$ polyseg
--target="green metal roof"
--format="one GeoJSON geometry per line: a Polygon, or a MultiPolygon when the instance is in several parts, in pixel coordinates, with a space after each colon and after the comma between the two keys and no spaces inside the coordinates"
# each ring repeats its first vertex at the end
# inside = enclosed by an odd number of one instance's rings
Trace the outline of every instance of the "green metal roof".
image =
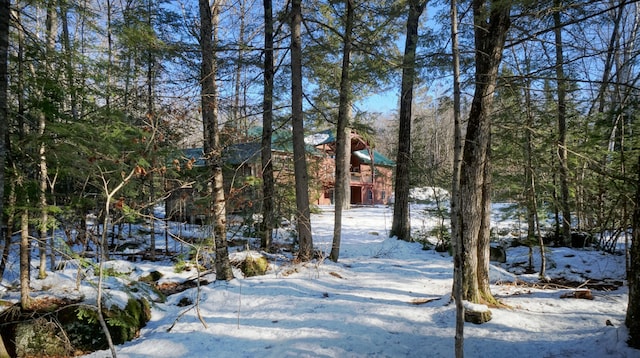
{"type": "Polygon", "coordinates": [[[313,134],[309,135],[305,137],[305,143],[315,146],[318,146],[324,144],[332,143],[336,142],[336,138],[331,129],[329,129],[313,134]]]}
{"type": "Polygon", "coordinates": [[[223,158],[225,163],[235,165],[239,165],[245,162],[256,162],[260,160],[261,152],[261,143],[257,142],[252,142],[248,143],[244,143],[234,144],[230,146],[225,147],[223,151],[223,158]]]}
{"type": "MultiPolygon", "coordinates": [[[[223,158],[226,163],[234,165],[239,165],[245,162],[256,162],[260,160],[261,141],[254,141],[252,142],[235,144],[225,147],[223,151],[223,158]]],[[[292,132],[285,130],[273,131],[272,142],[272,150],[282,152],[292,153],[293,149],[292,132]]],[[[306,149],[309,154],[319,154],[319,151],[313,146],[335,142],[335,137],[330,129],[305,137],[306,149]]],[[[202,148],[189,148],[182,150],[183,157],[188,159],[192,158],[196,159],[195,166],[205,166],[204,154],[202,148]]],[[[395,162],[389,159],[380,153],[374,150],[374,164],[384,166],[395,166],[395,162]]],[[[368,150],[364,149],[353,153],[365,163],[370,164],[371,162],[368,150]]]]}
{"type": "MultiPolygon", "coordinates": [[[[224,159],[226,163],[234,165],[239,165],[245,162],[256,162],[260,160],[261,141],[253,141],[253,142],[234,144],[225,148],[223,152],[224,159]]],[[[272,151],[275,151],[289,153],[293,153],[293,146],[292,133],[287,130],[279,130],[272,133],[272,151]]],[[[307,153],[314,155],[320,155],[319,151],[314,146],[307,143],[306,148],[307,153]]]]}
{"type": "MultiPolygon", "coordinates": [[[[374,156],[373,158],[374,162],[374,165],[387,166],[392,167],[390,166],[395,166],[395,162],[389,159],[380,153],[374,150],[373,152],[374,156]]],[[[371,164],[371,158],[368,150],[364,149],[362,150],[353,152],[354,156],[355,155],[366,164],[371,164]]]]}

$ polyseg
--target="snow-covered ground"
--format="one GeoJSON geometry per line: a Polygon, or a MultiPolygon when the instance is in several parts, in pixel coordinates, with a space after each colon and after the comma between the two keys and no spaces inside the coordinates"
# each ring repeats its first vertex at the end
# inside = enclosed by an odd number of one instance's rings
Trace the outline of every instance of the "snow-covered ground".
{"type": "MultiPolygon", "coordinates": [[[[166,302],[154,304],[151,320],[136,340],[117,347],[118,357],[454,357],[455,304],[451,303],[452,259],[448,254],[422,250],[422,244],[405,242],[387,237],[392,221],[392,210],[387,207],[358,207],[344,212],[341,255],[338,264],[329,261],[295,264],[272,256],[271,267],[265,276],[245,278],[236,270],[236,279],[229,282],[215,282],[201,287],[199,309],[202,323],[194,306],[181,307],[177,305],[185,296],[195,301],[197,293],[195,288],[170,296],[166,302]]],[[[509,308],[492,308],[493,320],[483,325],[465,324],[465,356],[473,357],[640,357],[640,351],[626,347],[627,332],[624,323],[628,296],[626,286],[613,291],[593,291],[593,300],[560,298],[574,290],[533,288],[520,282],[536,280],[536,274],[515,276],[506,269],[527,261],[528,248],[519,247],[508,250],[506,263],[492,268],[493,293],[509,308]]],[[[624,280],[624,257],[591,250],[552,248],[549,252],[547,274],[550,278],[563,277],[582,282],[588,279],[624,280]]],[[[315,247],[328,252],[332,236],[334,213],[331,207],[323,207],[323,213],[312,215],[312,228],[315,247]]],[[[193,272],[174,273],[171,261],[130,264],[132,279],[156,269],[164,274],[163,282],[193,277],[193,272]]],[[[55,286],[58,291],[73,292],[75,283],[62,281],[64,271],[49,277],[47,287],[55,286]]],[[[414,208],[413,227],[432,225],[431,219],[418,215],[420,209],[414,208]]],[[[100,351],[85,357],[110,357],[110,351],[100,351]]]]}
{"type": "MultiPolygon", "coordinates": [[[[136,340],[117,347],[119,357],[453,357],[454,351],[455,306],[451,303],[452,261],[448,254],[421,250],[421,245],[387,238],[391,222],[391,209],[384,207],[354,209],[345,212],[340,263],[274,264],[268,275],[210,284],[202,288],[199,310],[206,326],[199,320],[193,308],[180,318],[171,331],[166,331],[186,309],[175,305],[185,295],[195,300],[195,288],[171,297],[167,302],[154,307],[152,320],[136,340]]],[[[623,325],[627,301],[627,289],[623,287],[612,292],[593,291],[594,300],[562,298],[570,289],[539,289],[521,285],[494,285],[493,292],[508,308],[492,309],[493,319],[484,325],[465,325],[465,356],[470,357],[640,357],[640,352],[626,347],[627,332],[623,325]]],[[[624,276],[624,257],[574,249],[550,249],[548,276],[582,279],[586,276],[622,280],[624,276]]],[[[324,213],[313,215],[312,223],[315,245],[328,251],[332,234],[333,210],[324,207],[324,213]]],[[[500,267],[494,267],[494,282],[516,281],[516,277],[500,267]]],[[[506,266],[527,258],[521,247],[509,251],[506,266]]],[[[106,357],[110,352],[96,352],[89,357],[106,357]]],[[[154,265],[141,265],[142,270],[152,270],[154,265]]]]}

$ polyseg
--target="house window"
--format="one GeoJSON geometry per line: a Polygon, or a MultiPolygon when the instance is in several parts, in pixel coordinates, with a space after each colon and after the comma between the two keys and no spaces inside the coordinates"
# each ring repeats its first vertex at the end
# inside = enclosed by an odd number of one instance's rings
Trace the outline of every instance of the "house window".
{"type": "Polygon", "coordinates": [[[368,200],[372,201],[373,199],[373,192],[372,190],[368,190],[367,193],[368,200]]]}
{"type": "Polygon", "coordinates": [[[381,199],[384,200],[386,199],[386,191],[383,190],[381,193],[381,199]]]}

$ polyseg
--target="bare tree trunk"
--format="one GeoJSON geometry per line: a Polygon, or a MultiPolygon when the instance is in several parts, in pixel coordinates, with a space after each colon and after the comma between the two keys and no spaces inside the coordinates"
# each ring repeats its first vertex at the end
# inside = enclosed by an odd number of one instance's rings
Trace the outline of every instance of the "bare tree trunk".
{"type": "MultiPolygon", "coordinates": [[[[344,193],[343,204],[343,211],[351,209],[351,152],[352,154],[351,147],[351,129],[348,123],[346,129],[345,127],[346,139],[344,143],[345,147],[344,151],[345,153],[344,162],[343,189],[344,193]]],[[[352,118],[351,109],[350,105],[347,109],[347,118],[352,118]]],[[[334,201],[335,204],[335,198],[334,201]]]]}
{"type": "Polygon", "coordinates": [[[111,95],[112,87],[113,51],[112,26],[111,11],[112,13],[112,5],[111,0],[106,0],[107,36],[107,43],[108,47],[107,56],[108,64],[107,62],[106,81],[105,106],[108,113],[111,109],[111,95]]]}
{"type": "Polygon", "coordinates": [[[571,215],[569,201],[568,172],[566,137],[567,133],[566,114],[566,81],[564,77],[564,63],[562,37],[562,27],[560,15],[560,0],[555,0],[554,4],[557,10],[553,15],[554,21],[555,42],[556,56],[556,68],[558,99],[557,117],[558,125],[558,134],[557,149],[559,169],[560,191],[560,201],[562,216],[562,243],[568,246],[571,242],[571,215]]]}
{"type": "MultiPolygon", "coordinates": [[[[0,164],[2,172],[0,176],[2,180],[0,191],[2,194],[0,201],[1,213],[7,210],[6,221],[7,233],[3,241],[4,245],[0,262],[0,279],[3,277],[9,257],[15,218],[17,197],[16,188],[18,181],[17,174],[17,170],[10,154],[10,140],[8,126],[8,43],[9,21],[10,17],[13,16],[18,25],[20,25],[20,12],[10,10],[10,0],[0,0],[0,45],[0,81],[0,85],[5,87],[0,93],[0,98],[2,98],[0,105],[0,115],[5,117],[0,119],[0,126],[3,132],[0,140],[3,144],[0,148],[2,155],[0,164]],[[8,207],[5,207],[4,194],[5,168],[7,165],[13,169],[12,173],[14,177],[10,181],[9,190],[8,207]],[[3,11],[6,5],[7,12],[3,11]]],[[[23,137],[24,105],[22,86],[23,73],[23,47],[24,35],[21,27],[17,25],[18,31],[17,35],[18,41],[17,62],[16,66],[18,83],[18,93],[16,94],[18,105],[18,109],[17,118],[19,118],[18,135],[23,137]]],[[[5,215],[0,215],[0,223],[4,224],[5,215]]]]}
{"type": "MultiPolygon", "coordinates": [[[[40,259],[38,279],[44,279],[46,276],[46,254],[48,215],[48,207],[46,195],[48,184],[48,173],[45,138],[46,123],[47,119],[45,113],[41,111],[39,115],[39,125],[38,134],[40,138],[39,157],[39,202],[40,214],[39,239],[38,243],[40,259]]],[[[47,5],[46,30],[46,50],[48,59],[46,65],[49,77],[55,72],[51,62],[54,56],[55,46],[55,37],[57,33],[57,16],[55,7],[52,2],[47,5]]]]}
{"type": "MultiPolygon", "coordinates": [[[[147,117],[153,132],[157,131],[157,120],[154,105],[154,68],[157,68],[154,64],[154,58],[151,50],[149,47],[147,50],[147,117]]],[[[156,261],[156,239],[155,226],[156,222],[154,206],[152,205],[150,209],[150,241],[149,245],[150,249],[150,257],[151,261],[156,261]]],[[[150,202],[154,204],[156,195],[155,190],[155,179],[154,170],[149,171],[150,198],[150,202]]],[[[151,5],[153,1],[147,0],[147,19],[149,28],[153,29],[152,17],[151,15],[152,11],[151,5]]],[[[151,156],[152,165],[155,166],[156,156],[154,144],[147,147],[152,151],[151,156]]]]}
{"type": "Polygon", "coordinates": [[[531,109],[530,81],[525,80],[525,86],[524,90],[526,114],[525,133],[525,146],[524,150],[525,162],[525,193],[527,213],[527,245],[531,247],[533,239],[535,235],[535,217],[534,204],[536,199],[533,191],[534,169],[532,164],[533,148],[532,141],[533,117],[531,109]]]}
{"type": "Polygon", "coordinates": [[[535,175],[532,179],[532,188],[534,199],[533,206],[536,231],[538,239],[538,244],[540,248],[540,260],[539,278],[542,280],[546,280],[546,253],[544,241],[541,230],[539,217],[538,212],[538,207],[536,198],[537,196],[536,192],[535,175]]]}
{"type": "MultiPolygon", "coordinates": [[[[42,142],[39,149],[39,165],[40,171],[39,188],[40,223],[38,228],[39,234],[38,246],[39,248],[39,270],[38,279],[42,279],[46,278],[46,263],[47,259],[46,252],[46,248],[48,229],[47,231],[48,215],[48,208],[46,196],[47,184],[47,177],[46,148],[44,143],[42,142]]],[[[40,135],[44,135],[45,120],[43,115],[40,119],[40,135]]]]}
{"type": "Polygon", "coordinates": [[[28,209],[25,207],[21,213],[21,224],[20,259],[20,292],[21,306],[24,311],[30,308],[31,299],[30,294],[30,258],[29,225],[29,216],[28,209]]]}
{"type": "MultiPolygon", "coordinates": [[[[475,91],[470,111],[460,173],[460,214],[457,219],[464,241],[463,298],[473,303],[496,303],[489,289],[488,271],[490,188],[490,150],[491,120],[490,115],[499,67],[507,31],[510,24],[509,14],[511,4],[499,1],[473,0],[476,56],[475,91]]],[[[490,313],[481,319],[485,321],[490,320],[490,313]]]]}
{"type": "Polygon", "coordinates": [[[244,136],[247,134],[247,127],[240,121],[244,116],[240,109],[241,103],[241,90],[242,74],[244,62],[245,30],[245,4],[244,0],[240,0],[239,3],[239,40],[238,38],[239,45],[238,56],[236,60],[234,95],[233,118],[235,129],[244,136]]]}
{"type": "Polygon", "coordinates": [[[264,71],[263,114],[263,127],[261,149],[261,158],[263,185],[263,218],[261,226],[261,247],[267,251],[269,251],[272,241],[275,218],[275,212],[274,199],[275,189],[272,156],[272,148],[271,144],[272,138],[273,115],[274,67],[273,13],[272,0],[264,0],[265,34],[264,42],[265,46],[264,71]]]}
{"type": "MultiPolygon", "coordinates": [[[[628,306],[625,321],[629,334],[628,344],[633,347],[640,349],[640,171],[639,169],[635,199],[635,206],[632,221],[632,226],[633,234],[630,253],[630,265],[627,274],[629,291],[628,300],[628,306]]],[[[640,155],[637,161],[640,169],[640,155]]]]}
{"type": "Polygon", "coordinates": [[[347,156],[346,147],[346,142],[350,140],[350,135],[347,131],[350,110],[349,112],[351,94],[350,73],[350,61],[352,42],[351,44],[354,15],[353,0],[345,0],[346,14],[344,35],[343,38],[343,51],[342,68],[340,86],[339,103],[336,136],[335,179],[334,199],[335,208],[333,238],[332,247],[330,255],[330,259],[335,262],[338,262],[341,241],[342,215],[346,194],[345,186],[348,186],[347,180],[346,163],[347,156]]]}
{"type": "MultiPolygon", "coordinates": [[[[481,188],[482,199],[481,214],[481,222],[477,245],[477,254],[478,258],[477,273],[478,287],[480,295],[485,302],[492,304],[496,303],[490,290],[489,272],[490,262],[490,250],[491,196],[492,169],[491,162],[491,131],[489,126],[488,137],[488,142],[484,149],[485,150],[483,170],[483,178],[481,188]]],[[[487,115],[488,117],[491,110],[488,105],[487,115]]]]}
{"type": "MultiPolygon", "coordinates": [[[[3,242],[5,250],[11,245],[11,229],[8,228],[6,232],[3,229],[5,225],[4,214],[4,205],[5,169],[7,161],[8,151],[8,141],[5,141],[8,137],[8,82],[9,78],[8,73],[8,51],[10,8],[10,0],[0,0],[0,242],[3,242]]],[[[6,263],[6,259],[3,253],[0,263],[0,279],[1,281],[6,263]]]]}
{"type": "Polygon", "coordinates": [[[460,170],[462,159],[462,133],[461,116],[460,112],[461,108],[460,71],[460,61],[458,39],[458,29],[457,0],[452,0],[450,6],[452,50],[453,60],[453,74],[454,104],[453,108],[454,130],[454,151],[452,177],[452,184],[450,204],[451,213],[450,217],[452,236],[452,243],[454,255],[454,271],[453,296],[456,306],[455,358],[464,358],[464,315],[463,294],[462,286],[463,282],[464,242],[462,238],[462,231],[460,225],[460,170]]]}
{"type": "Polygon", "coordinates": [[[218,124],[218,112],[215,57],[214,48],[214,31],[217,31],[218,23],[219,6],[215,2],[212,9],[209,5],[208,0],[199,0],[199,7],[201,23],[200,36],[200,41],[202,56],[201,81],[201,93],[204,139],[204,149],[208,165],[211,171],[211,183],[212,197],[211,214],[213,221],[216,258],[215,264],[216,268],[216,279],[221,280],[230,280],[234,278],[229,259],[226,235],[226,213],[222,169],[218,124]]]}
{"type": "Polygon", "coordinates": [[[17,85],[17,94],[16,92],[18,110],[17,115],[18,120],[17,129],[18,137],[22,139],[28,130],[25,118],[26,107],[25,102],[26,91],[25,90],[25,67],[26,63],[25,58],[25,34],[21,19],[21,11],[12,10],[12,16],[15,20],[17,24],[16,28],[17,28],[18,49],[17,54],[16,73],[18,82],[17,85]]]}
{"type": "Polygon", "coordinates": [[[304,139],[304,128],[302,99],[303,95],[302,84],[302,58],[301,25],[302,18],[301,7],[301,0],[292,0],[291,17],[291,63],[292,95],[292,114],[294,166],[296,201],[296,226],[298,233],[299,248],[298,257],[303,261],[307,261],[311,259],[313,255],[313,244],[311,230],[308,186],[308,177],[305,146],[304,139]]]}
{"type": "Polygon", "coordinates": [[[73,50],[71,43],[68,22],[68,9],[69,5],[66,1],[60,0],[59,2],[60,14],[62,25],[62,39],[64,50],[65,62],[66,84],[68,95],[68,99],[72,117],[76,122],[79,118],[77,100],[77,94],[75,80],[75,72],[73,66],[73,50]]]}
{"type": "Polygon", "coordinates": [[[537,235],[540,249],[541,264],[540,268],[539,277],[543,280],[546,274],[546,261],[544,243],[540,230],[538,215],[537,195],[535,175],[535,171],[533,165],[533,153],[532,132],[534,124],[534,117],[532,111],[532,104],[530,88],[530,81],[526,80],[525,85],[526,128],[525,133],[525,176],[526,184],[527,220],[528,227],[527,234],[527,243],[531,248],[534,244],[537,235]]]}
{"type": "MultiPolygon", "coordinates": [[[[7,230],[1,257],[0,262],[0,280],[3,277],[9,258],[12,242],[12,235],[16,214],[16,210],[17,194],[16,192],[17,178],[12,178],[15,180],[11,180],[9,186],[9,191],[7,205],[4,207],[7,213],[6,218],[6,224],[7,230]]],[[[15,167],[14,169],[14,176],[15,174],[15,167]]],[[[7,162],[11,162],[10,160],[7,162]]]]}
{"type": "Polygon", "coordinates": [[[409,8],[406,29],[407,29],[403,61],[398,138],[398,148],[396,164],[395,194],[393,220],[390,235],[406,241],[412,241],[411,234],[409,202],[411,147],[411,130],[413,89],[415,80],[416,52],[417,48],[419,19],[426,6],[426,1],[411,0],[408,4],[409,8]]]}
{"type": "MultiPolygon", "coordinates": [[[[624,14],[625,6],[619,6],[616,10],[615,16],[613,22],[613,27],[607,50],[607,54],[603,68],[602,81],[600,85],[600,89],[596,98],[600,101],[594,101],[590,113],[592,112],[596,105],[598,105],[597,113],[603,113],[605,109],[605,105],[607,102],[607,90],[608,86],[611,82],[611,71],[613,67],[612,65],[617,51],[616,44],[618,41],[620,33],[620,26],[623,14],[624,14]]],[[[553,25],[558,26],[560,19],[558,17],[558,21],[553,25]]]]}

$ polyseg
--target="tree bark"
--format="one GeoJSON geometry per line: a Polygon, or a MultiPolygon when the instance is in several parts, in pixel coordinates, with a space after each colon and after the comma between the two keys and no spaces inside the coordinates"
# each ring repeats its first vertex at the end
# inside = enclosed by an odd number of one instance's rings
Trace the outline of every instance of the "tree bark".
{"type": "Polygon", "coordinates": [[[394,200],[394,208],[392,226],[390,233],[390,237],[394,236],[401,240],[412,241],[411,234],[409,202],[411,149],[411,130],[413,89],[415,80],[416,54],[418,39],[418,33],[419,19],[426,6],[426,1],[411,0],[409,4],[409,12],[407,20],[405,46],[403,60],[403,64],[400,105],[398,139],[398,149],[396,163],[396,172],[394,200]]]}
{"type": "Polygon", "coordinates": [[[450,218],[452,237],[452,244],[454,256],[454,270],[453,295],[456,306],[456,317],[455,346],[454,350],[456,358],[464,358],[464,311],[462,286],[463,278],[464,245],[459,224],[460,220],[459,198],[460,172],[462,157],[461,103],[460,76],[460,61],[458,39],[458,31],[457,0],[452,0],[450,6],[452,51],[453,89],[454,149],[450,206],[451,213],[450,218]]]}
{"type": "Polygon", "coordinates": [[[271,244],[275,222],[274,199],[275,190],[272,157],[272,148],[271,144],[272,138],[273,113],[274,69],[273,11],[272,0],[264,0],[265,35],[264,40],[264,81],[263,104],[263,126],[261,148],[261,160],[263,184],[263,207],[262,205],[263,218],[261,226],[261,246],[264,250],[269,251],[271,244]]]}
{"type": "MultiPolygon", "coordinates": [[[[16,191],[17,187],[17,178],[14,177],[10,182],[9,187],[8,199],[6,205],[2,204],[7,213],[6,216],[6,224],[7,230],[0,260],[0,279],[3,278],[6,267],[9,262],[12,242],[12,233],[16,216],[16,211],[17,195],[16,191]]],[[[12,166],[11,160],[7,160],[7,166],[12,166]]],[[[11,173],[15,176],[16,174],[15,170],[11,173]]]]}
{"type": "MultiPolygon", "coordinates": [[[[3,242],[5,248],[9,247],[11,240],[10,229],[4,230],[5,225],[4,214],[4,203],[5,171],[8,148],[6,139],[8,135],[8,82],[9,78],[8,73],[8,53],[9,29],[10,7],[10,0],[0,0],[0,242],[3,242]]],[[[0,261],[0,280],[4,271],[5,260],[4,255],[0,261]]]]}
{"type": "MultiPolygon", "coordinates": [[[[639,169],[636,190],[635,206],[632,221],[632,227],[633,233],[630,253],[629,270],[627,273],[629,291],[628,300],[628,305],[625,322],[629,332],[628,344],[635,348],[640,349],[640,171],[639,169]]],[[[637,162],[640,168],[640,155],[637,162]]]]}
{"type": "Polygon", "coordinates": [[[303,95],[302,86],[302,54],[301,31],[302,12],[301,11],[301,0],[293,0],[291,12],[291,63],[292,95],[292,115],[294,170],[296,199],[296,227],[298,234],[299,249],[298,258],[303,261],[307,261],[311,259],[313,255],[313,246],[311,230],[308,186],[308,177],[304,136],[303,113],[302,99],[303,95]]]}
{"type": "Polygon", "coordinates": [[[532,112],[533,106],[531,96],[531,89],[530,80],[525,80],[525,86],[524,90],[525,98],[526,117],[525,142],[525,189],[527,213],[527,223],[528,227],[527,234],[527,244],[531,247],[534,245],[536,236],[538,236],[538,244],[540,248],[540,256],[541,260],[539,274],[540,279],[544,279],[546,275],[546,259],[544,243],[540,228],[538,215],[537,194],[535,174],[533,163],[533,142],[532,133],[534,125],[534,116],[532,112]]]}
{"type": "Polygon", "coordinates": [[[234,91],[234,102],[232,114],[233,116],[232,120],[238,135],[245,136],[247,135],[247,127],[244,122],[244,113],[242,113],[241,108],[242,87],[241,85],[245,59],[244,58],[245,38],[245,33],[246,29],[245,22],[245,3],[244,0],[237,3],[239,15],[238,41],[239,45],[238,56],[236,60],[234,91]]]}
{"type": "Polygon", "coordinates": [[[225,197],[223,183],[221,156],[218,125],[218,112],[215,55],[214,48],[214,30],[217,30],[218,12],[218,7],[214,2],[213,9],[209,6],[209,0],[199,0],[199,7],[201,23],[200,34],[200,42],[202,58],[201,71],[201,93],[204,139],[204,149],[211,175],[211,200],[210,215],[213,226],[216,258],[215,263],[217,280],[230,280],[234,278],[228,254],[228,248],[226,236],[226,220],[225,197]]]}
{"type": "Polygon", "coordinates": [[[111,102],[113,83],[113,78],[112,74],[114,65],[113,60],[114,54],[113,47],[112,24],[112,4],[111,0],[106,0],[106,14],[102,14],[107,18],[106,24],[107,28],[107,59],[106,80],[105,103],[105,108],[108,114],[110,113],[111,107],[111,102]]]}
{"type": "MultiPolygon", "coordinates": [[[[606,96],[608,87],[611,82],[611,71],[613,68],[612,64],[616,55],[617,50],[619,50],[616,45],[618,41],[620,33],[620,25],[625,11],[625,6],[619,6],[616,10],[613,21],[613,26],[606,54],[605,62],[603,67],[602,81],[596,98],[597,100],[592,103],[592,107],[589,112],[590,116],[597,104],[597,113],[604,113],[605,105],[608,101],[606,96]]],[[[555,26],[558,26],[556,22],[555,26]]]]}
{"type": "Polygon", "coordinates": [[[30,262],[29,217],[28,209],[25,207],[21,213],[21,224],[20,259],[20,296],[21,308],[24,310],[29,310],[31,301],[30,292],[30,262]]]}
{"type": "Polygon", "coordinates": [[[560,201],[562,217],[562,230],[561,232],[563,245],[570,245],[571,241],[571,215],[569,202],[568,169],[566,139],[567,134],[566,113],[566,81],[564,77],[564,63],[562,37],[562,29],[560,9],[561,5],[560,0],[555,0],[554,5],[558,10],[553,14],[555,39],[556,61],[556,70],[558,99],[557,116],[558,131],[557,150],[559,170],[560,192],[560,201]]]}
{"type": "Polygon", "coordinates": [[[463,299],[476,303],[496,303],[490,291],[488,273],[489,232],[490,226],[490,152],[491,120],[490,115],[499,66],[509,24],[510,3],[501,1],[473,0],[475,43],[475,57],[476,67],[474,96],[470,110],[460,172],[460,181],[459,204],[460,214],[457,218],[464,248],[463,267],[463,299]]]}
{"type": "Polygon", "coordinates": [[[78,121],[79,117],[78,108],[77,93],[75,81],[75,71],[73,65],[73,48],[71,44],[68,22],[68,12],[69,4],[65,1],[59,0],[60,15],[62,26],[62,40],[64,51],[66,80],[69,105],[74,122],[78,121]]]}
{"type": "MultiPolygon", "coordinates": [[[[38,135],[40,140],[39,151],[39,195],[40,223],[38,228],[39,234],[38,246],[40,258],[38,279],[44,279],[46,276],[46,254],[48,214],[48,207],[46,194],[48,186],[48,173],[45,137],[47,115],[42,108],[39,113],[38,130],[38,135]]],[[[52,62],[55,55],[55,46],[56,42],[55,37],[57,33],[57,12],[52,1],[47,5],[46,28],[46,47],[47,59],[45,65],[47,69],[47,76],[52,76],[54,69],[52,62]]]]}
{"type": "Polygon", "coordinates": [[[533,117],[531,111],[530,81],[525,79],[525,86],[524,90],[526,114],[524,153],[525,161],[524,165],[525,183],[524,187],[526,208],[527,226],[527,235],[526,244],[529,249],[529,259],[528,270],[533,270],[533,249],[536,232],[536,221],[535,217],[536,213],[535,209],[536,197],[534,191],[534,177],[535,173],[532,164],[533,148],[532,143],[533,117]]]}
{"type": "Polygon", "coordinates": [[[347,131],[349,119],[349,111],[351,95],[350,71],[350,60],[352,43],[352,32],[354,16],[353,0],[345,0],[346,9],[345,30],[343,38],[343,51],[342,68],[340,86],[339,103],[336,136],[335,177],[334,201],[335,205],[334,226],[332,247],[330,257],[332,261],[337,262],[339,258],[341,240],[342,216],[347,191],[345,189],[349,185],[347,181],[346,161],[347,157],[346,146],[346,142],[350,140],[350,135],[347,131]]]}
{"type": "MultiPolygon", "coordinates": [[[[344,174],[342,179],[343,181],[343,187],[344,197],[342,201],[343,203],[343,211],[351,209],[351,156],[352,151],[351,148],[351,131],[352,133],[351,127],[348,122],[344,132],[345,132],[344,151],[344,167],[343,165],[344,174]]],[[[347,106],[347,118],[352,118],[352,113],[351,106],[347,106]]]]}
{"type": "MultiPolygon", "coordinates": [[[[155,68],[157,68],[152,50],[149,46],[146,50],[147,54],[147,71],[146,75],[147,79],[147,118],[153,132],[157,131],[157,120],[154,105],[154,88],[155,68]]],[[[156,260],[156,241],[155,226],[156,222],[154,204],[149,208],[150,226],[150,232],[149,253],[151,262],[156,260]]],[[[155,186],[155,179],[154,168],[151,169],[148,179],[150,188],[150,202],[154,203],[156,199],[155,186]]],[[[153,2],[149,0],[147,3],[147,25],[153,30],[152,13],[151,7],[153,2]]],[[[149,145],[147,150],[151,151],[150,158],[153,167],[155,167],[156,161],[156,145],[149,145]]],[[[152,139],[155,140],[155,135],[152,139]]]]}
{"type": "MultiPolygon", "coordinates": [[[[12,169],[9,190],[8,207],[4,207],[5,203],[4,200],[0,200],[3,211],[7,210],[6,220],[7,234],[5,239],[0,262],[0,278],[3,277],[9,257],[12,241],[11,233],[13,229],[17,214],[16,206],[17,200],[17,186],[20,180],[18,171],[10,153],[11,144],[8,129],[8,113],[5,113],[5,120],[0,125],[6,131],[0,140],[6,142],[0,149],[5,156],[1,164],[12,169]]],[[[25,134],[24,127],[25,118],[24,93],[23,86],[24,72],[23,68],[24,60],[24,33],[22,29],[21,22],[20,12],[15,10],[10,10],[11,15],[7,14],[7,23],[0,26],[9,28],[9,19],[12,15],[17,25],[17,40],[16,68],[18,83],[17,88],[16,98],[18,110],[16,118],[18,119],[17,128],[17,134],[19,138],[23,138],[25,134]]],[[[0,221],[4,223],[4,215],[0,215],[0,221]]],[[[8,103],[5,102],[5,107],[4,111],[8,111],[8,103]]],[[[7,97],[8,93],[4,91],[0,95],[7,97]]],[[[2,178],[6,180],[4,176],[6,172],[3,167],[2,178]]],[[[5,67],[5,73],[8,78],[8,67],[5,67]]],[[[7,0],[6,6],[10,8],[10,1],[7,0]]],[[[3,12],[0,16],[1,21],[5,20],[1,18],[5,13],[3,12]]],[[[6,39],[7,50],[8,52],[8,38],[6,39]]],[[[4,192],[4,185],[0,190],[4,192]]],[[[8,58],[2,62],[4,63],[9,59],[8,58]]],[[[8,86],[8,82],[3,84],[8,86]]]]}

